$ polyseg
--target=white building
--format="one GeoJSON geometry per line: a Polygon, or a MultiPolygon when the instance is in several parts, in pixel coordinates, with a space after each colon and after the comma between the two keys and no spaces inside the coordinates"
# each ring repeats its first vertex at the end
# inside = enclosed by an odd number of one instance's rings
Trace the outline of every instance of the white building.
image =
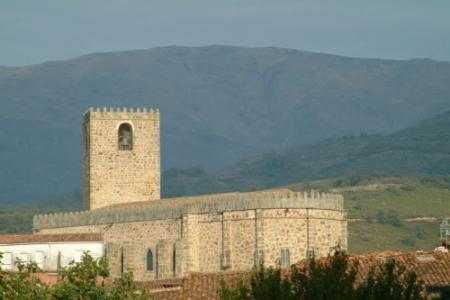
{"type": "Polygon", "coordinates": [[[41,234],[37,235],[30,234],[26,235],[0,235],[0,252],[3,256],[0,261],[0,265],[3,270],[9,270],[13,271],[17,270],[15,263],[19,260],[23,262],[28,262],[35,261],[40,268],[44,271],[49,272],[57,271],[61,267],[66,267],[71,261],[80,262],[84,252],[88,252],[93,258],[99,258],[104,255],[104,248],[101,234],[41,234]]]}

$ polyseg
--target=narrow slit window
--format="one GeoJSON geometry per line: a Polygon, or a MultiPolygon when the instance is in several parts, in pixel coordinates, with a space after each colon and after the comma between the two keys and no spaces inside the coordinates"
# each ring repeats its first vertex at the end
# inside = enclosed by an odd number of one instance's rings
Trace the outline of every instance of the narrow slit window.
{"type": "Polygon", "coordinates": [[[124,253],[123,248],[121,248],[120,255],[120,273],[123,274],[124,274],[124,253]]]}
{"type": "Polygon", "coordinates": [[[174,245],[172,256],[173,256],[172,259],[173,265],[172,263],[172,268],[173,276],[176,277],[176,249],[174,245]]]}
{"type": "Polygon", "coordinates": [[[152,272],[154,269],[154,265],[153,254],[151,250],[149,249],[147,252],[147,261],[146,259],[147,265],[147,271],[152,272]]]}
{"type": "Polygon", "coordinates": [[[280,263],[281,267],[285,268],[290,266],[290,256],[289,249],[282,249],[281,252],[281,256],[280,263]]]}
{"type": "Polygon", "coordinates": [[[131,125],[127,123],[124,123],[120,125],[118,134],[118,138],[119,150],[132,150],[133,146],[133,134],[131,125]]]}

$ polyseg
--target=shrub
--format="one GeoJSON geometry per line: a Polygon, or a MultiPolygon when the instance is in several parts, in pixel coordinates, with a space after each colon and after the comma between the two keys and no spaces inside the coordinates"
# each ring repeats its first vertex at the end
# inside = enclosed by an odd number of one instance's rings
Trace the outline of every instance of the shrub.
{"type": "Polygon", "coordinates": [[[348,184],[351,186],[355,186],[359,184],[362,180],[362,177],[358,175],[351,175],[353,176],[349,176],[347,180],[348,180],[348,184]]]}
{"type": "Polygon", "coordinates": [[[376,214],[376,219],[378,223],[383,224],[386,222],[385,215],[384,216],[384,211],[380,210],[378,210],[376,214]]]}
{"type": "Polygon", "coordinates": [[[424,226],[420,224],[416,224],[414,227],[414,234],[417,239],[421,240],[425,240],[427,237],[426,231],[424,226]]]}
{"type": "Polygon", "coordinates": [[[399,194],[398,189],[397,187],[392,186],[388,186],[386,189],[387,192],[392,193],[396,195],[398,195],[399,194]]]}
{"type": "Polygon", "coordinates": [[[25,300],[55,300],[59,299],[63,300],[97,300],[148,299],[147,293],[136,286],[131,273],[126,274],[109,286],[104,286],[104,279],[109,275],[107,259],[103,257],[98,260],[93,259],[87,252],[83,254],[82,261],[78,263],[72,262],[69,267],[63,270],[61,280],[53,287],[48,286],[31,275],[40,271],[35,262],[24,264],[17,261],[18,272],[0,271],[0,299],[25,300]]]}
{"type": "Polygon", "coordinates": [[[369,237],[368,237],[365,235],[361,235],[361,240],[365,242],[368,242],[369,241],[369,237]]]}
{"type": "Polygon", "coordinates": [[[400,187],[401,190],[407,192],[412,192],[416,190],[416,188],[414,186],[410,185],[404,185],[400,187]]]}
{"type": "Polygon", "coordinates": [[[364,216],[364,220],[368,223],[372,223],[373,221],[373,216],[369,213],[364,216]]]}
{"type": "Polygon", "coordinates": [[[358,202],[354,205],[354,209],[357,210],[361,210],[362,208],[362,206],[360,202],[358,202]]]}
{"type": "Polygon", "coordinates": [[[406,237],[401,240],[401,243],[405,245],[406,246],[410,247],[414,247],[416,244],[416,239],[415,235],[414,235],[410,233],[406,237]]]}
{"type": "Polygon", "coordinates": [[[96,260],[87,253],[83,254],[81,262],[77,263],[72,261],[69,266],[69,267],[63,270],[61,275],[61,279],[54,288],[54,294],[56,299],[74,299],[72,300],[88,298],[89,299],[102,299],[106,297],[106,291],[103,285],[99,285],[97,281],[99,279],[103,282],[104,279],[109,276],[107,260],[103,257],[98,260],[96,260]]]}
{"type": "Polygon", "coordinates": [[[389,210],[385,215],[384,211],[380,210],[378,210],[376,215],[376,219],[378,223],[383,224],[388,224],[397,227],[401,227],[404,225],[403,224],[400,219],[397,212],[394,210],[389,210]]]}
{"type": "Polygon", "coordinates": [[[385,223],[396,227],[402,227],[403,225],[398,215],[397,211],[393,210],[389,210],[386,215],[385,219],[385,223]]]}
{"type": "Polygon", "coordinates": [[[343,186],[344,182],[342,179],[337,179],[331,184],[335,187],[339,187],[343,186]]]}
{"type": "MultiPolygon", "coordinates": [[[[2,271],[0,267],[0,299],[25,300],[30,299],[42,300],[51,299],[51,292],[48,286],[44,285],[38,279],[31,276],[31,274],[40,271],[36,263],[30,263],[26,264],[20,261],[15,262],[19,272],[2,271]]],[[[0,252],[0,261],[2,257],[0,252]]]]}

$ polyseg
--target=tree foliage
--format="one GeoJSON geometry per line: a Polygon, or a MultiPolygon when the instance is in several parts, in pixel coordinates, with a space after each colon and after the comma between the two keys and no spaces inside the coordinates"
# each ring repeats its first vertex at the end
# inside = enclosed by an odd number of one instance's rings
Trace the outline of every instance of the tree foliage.
{"type": "MultiPolygon", "coordinates": [[[[21,300],[26,300],[30,299],[41,300],[51,299],[51,293],[49,287],[43,284],[36,278],[31,275],[39,271],[37,264],[33,262],[26,264],[17,260],[16,265],[19,272],[10,272],[2,270],[0,265],[0,299],[21,300]]],[[[0,252],[0,261],[2,257],[0,252]]]]}
{"type": "Polygon", "coordinates": [[[133,280],[132,273],[126,273],[121,278],[117,279],[111,284],[105,284],[105,280],[109,275],[107,259],[103,257],[97,260],[92,257],[88,253],[84,253],[81,262],[77,263],[73,262],[61,272],[61,278],[55,286],[49,286],[40,281],[37,277],[33,276],[33,274],[41,271],[34,262],[25,264],[20,261],[16,263],[18,270],[17,272],[5,271],[0,269],[0,299],[23,300],[97,300],[148,299],[149,297],[145,291],[137,287],[133,280]]]}
{"type": "Polygon", "coordinates": [[[347,255],[343,252],[338,250],[324,261],[318,261],[313,258],[309,259],[302,267],[293,264],[289,273],[284,276],[280,267],[265,269],[262,265],[253,272],[249,283],[245,284],[242,280],[237,286],[230,287],[222,283],[220,294],[222,300],[376,300],[380,299],[399,300],[419,300],[424,299],[421,293],[423,289],[422,283],[418,280],[415,273],[405,272],[405,268],[393,260],[388,261],[377,268],[372,268],[364,279],[358,273],[357,262],[350,262],[347,255]]]}

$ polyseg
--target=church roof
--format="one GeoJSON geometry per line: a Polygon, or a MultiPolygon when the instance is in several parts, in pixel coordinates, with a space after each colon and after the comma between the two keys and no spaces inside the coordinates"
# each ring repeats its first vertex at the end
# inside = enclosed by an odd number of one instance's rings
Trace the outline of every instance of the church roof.
{"type": "Polygon", "coordinates": [[[315,191],[303,192],[295,192],[288,189],[262,191],[242,193],[238,192],[197,196],[173,198],[169,199],[135,202],[104,207],[88,211],[59,213],[34,216],[33,223],[34,229],[55,228],[130,222],[179,218],[186,214],[220,213],[226,211],[265,209],[291,209],[306,208],[343,211],[344,207],[342,195],[329,193],[320,193],[315,191]]]}
{"type": "Polygon", "coordinates": [[[61,242],[82,242],[103,241],[102,234],[92,233],[74,233],[70,234],[33,234],[11,235],[0,235],[0,244],[17,244],[38,243],[61,242]]]}

